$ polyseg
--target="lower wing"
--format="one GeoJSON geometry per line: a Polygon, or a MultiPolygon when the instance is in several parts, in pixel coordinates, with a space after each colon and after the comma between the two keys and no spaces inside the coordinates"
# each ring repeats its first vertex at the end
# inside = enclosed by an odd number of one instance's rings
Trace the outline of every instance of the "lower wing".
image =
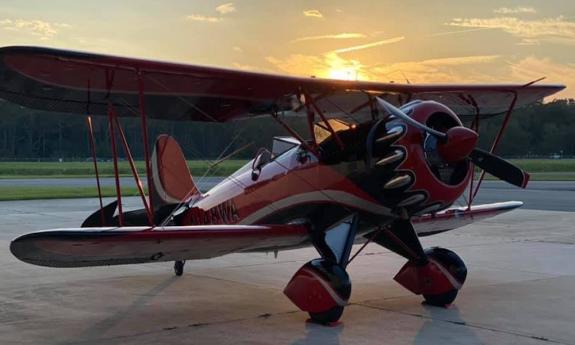
{"type": "Polygon", "coordinates": [[[412,218],[412,222],[418,236],[428,236],[462,227],[471,223],[498,215],[512,210],[522,206],[524,203],[517,201],[504,202],[480,205],[476,205],[469,207],[462,207],[449,209],[435,214],[412,218]]]}
{"type": "Polygon", "coordinates": [[[279,248],[297,245],[308,239],[308,229],[303,225],[209,225],[207,226],[173,226],[157,228],[134,227],[58,229],[37,232],[20,236],[11,243],[10,250],[18,259],[31,264],[54,267],[80,267],[144,263],[164,261],[203,259],[224,255],[229,253],[245,251],[261,248],[279,248]]]}
{"type": "MultiPolygon", "coordinates": [[[[306,243],[309,239],[307,226],[301,225],[289,225],[216,225],[194,226],[171,226],[158,228],[140,227],[56,229],[27,234],[15,239],[10,246],[11,251],[18,259],[31,264],[54,267],[80,267],[130,264],[182,260],[205,259],[236,252],[253,251],[264,248],[293,248],[306,243]]],[[[453,209],[412,219],[415,228],[419,236],[431,235],[461,227],[482,219],[488,218],[521,207],[523,202],[506,202],[453,209]]]]}

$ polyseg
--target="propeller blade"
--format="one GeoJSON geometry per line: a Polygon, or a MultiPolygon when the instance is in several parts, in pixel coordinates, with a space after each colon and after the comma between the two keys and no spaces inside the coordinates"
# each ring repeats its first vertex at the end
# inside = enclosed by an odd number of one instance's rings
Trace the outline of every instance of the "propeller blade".
{"type": "Polygon", "coordinates": [[[388,113],[399,118],[412,125],[422,130],[439,138],[446,139],[447,135],[445,133],[432,129],[421,123],[415,120],[401,110],[390,103],[379,97],[376,97],[379,105],[388,113]]]}
{"type": "Polygon", "coordinates": [[[473,163],[490,174],[502,180],[519,187],[524,188],[526,187],[529,180],[529,174],[513,164],[482,149],[475,148],[471,153],[469,157],[473,163]]]}

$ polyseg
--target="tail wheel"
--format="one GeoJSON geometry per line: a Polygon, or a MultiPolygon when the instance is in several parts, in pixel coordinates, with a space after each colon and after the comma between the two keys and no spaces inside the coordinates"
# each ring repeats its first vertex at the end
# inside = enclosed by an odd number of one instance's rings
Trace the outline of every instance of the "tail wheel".
{"type": "Polygon", "coordinates": [[[185,261],[175,261],[174,264],[174,271],[176,276],[182,276],[184,271],[184,269],[185,261]]]}
{"type": "Polygon", "coordinates": [[[313,313],[309,312],[310,319],[314,322],[320,324],[325,325],[336,322],[339,320],[344,310],[344,306],[336,306],[329,310],[324,312],[318,313],[313,313]]]}
{"type": "MultiPolygon", "coordinates": [[[[428,258],[435,261],[448,271],[451,276],[458,282],[460,287],[464,284],[467,274],[467,269],[462,259],[454,252],[444,248],[436,247],[425,249],[425,252],[428,258]]],[[[458,289],[453,289],[449,291],[441,294],[429,295],[424,293],[423,295],[427,304],[444,307],[452,303],[456,298],[458,294],[458,289]]]]}

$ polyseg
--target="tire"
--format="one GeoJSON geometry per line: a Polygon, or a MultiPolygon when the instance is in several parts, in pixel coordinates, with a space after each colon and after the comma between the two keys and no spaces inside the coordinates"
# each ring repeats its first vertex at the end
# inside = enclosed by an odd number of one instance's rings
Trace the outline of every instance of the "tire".
{"type": "MultiPolygon", "coordinates": [[[[450,272],[450,273],[462,286],[466,280],[467,274],[467,269],[462,259],[454,252],[444,248],[437,247],[433,247],[425,250],[426,255],[439,263],[450,272]]],[[[453,289],[442,294],[430,295],[423,295],[426,303],[435,306],[444,307],[449,305],[454,302],[458,294],[458,289],[453,289]]]]}
{"type": "Polygon", "coordinates": [[[184,271],[184,267],[185,261],[175,261],[174,264],[174,271],[176,276],[182,276],[184,271]]]}
{"type": "Polygon", "coordinates": [[[445,307],[451,304],[456,298],[458,294],[458,289],[454,289],[450,291],[442,294],[436,295],[423,295],[424,298],[426,303],[430,305],[441,307],[445,307]]]}
{"type": "Polygon", "coordinates": [[[325,312],[317,313],[309,313],[311,320],[316,323],[324,325],[327,325],[334,322],[337,322],[340,318],[345,308],[341,306],[337,306],[325,312]]]}

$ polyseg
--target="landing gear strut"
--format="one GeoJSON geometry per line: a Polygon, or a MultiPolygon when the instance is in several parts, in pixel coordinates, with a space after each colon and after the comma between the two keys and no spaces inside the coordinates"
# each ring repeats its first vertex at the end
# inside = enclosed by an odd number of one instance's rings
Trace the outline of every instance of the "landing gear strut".
{"type": "Polygon", "coordinates": [[[174,264],[174,271],[176,276],[183,276],[185,261],[183,260],[180,261],[175,261],[174,264]]]}
{"type": "Polygon", "coordinates": [[[313,244],[323,258],[313,260],[307,263],[298,270],[286,287],[284,292],[289,299],[303,311],[308,312],[311,321],[321,324],[330,324],[339,320],[351,294],[351,282],[345,269],[353,243],[358,223],[358,216],[354,215],[348,220],[330,230],[311,234],[313,244]]]}

